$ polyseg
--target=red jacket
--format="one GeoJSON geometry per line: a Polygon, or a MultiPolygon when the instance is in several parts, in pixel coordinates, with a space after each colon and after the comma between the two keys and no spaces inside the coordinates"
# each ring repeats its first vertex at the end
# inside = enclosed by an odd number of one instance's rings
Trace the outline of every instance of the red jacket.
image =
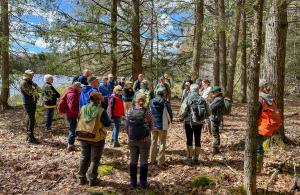
{"type": "Polygon", "coordinates": [[[109,106],[111,110],[112,111],[111,116],[120,117],[125,116],[124,111],[124,105],[122,100],[121,97],[118,96],[114,94],[110,97],[109,106]]]}
{"type": "Polygon", "coordinates": [[[74,86],[70,86],[67,91],[67,105],[68,103],[67,117],[72,118],[77,118],[79,113],[79,107],[80,93],[76,90],[74,86]]]}

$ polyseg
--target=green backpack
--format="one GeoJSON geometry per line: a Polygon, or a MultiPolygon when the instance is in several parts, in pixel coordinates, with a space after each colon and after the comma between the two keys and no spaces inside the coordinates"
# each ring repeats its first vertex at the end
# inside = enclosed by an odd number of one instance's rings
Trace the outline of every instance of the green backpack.
{"type": "Polygon", "coordinates": [[[224,106],[222,114],[225,115],[230,115],[232,106],[232,100],[230,98],[224,97],[224,106]]]}

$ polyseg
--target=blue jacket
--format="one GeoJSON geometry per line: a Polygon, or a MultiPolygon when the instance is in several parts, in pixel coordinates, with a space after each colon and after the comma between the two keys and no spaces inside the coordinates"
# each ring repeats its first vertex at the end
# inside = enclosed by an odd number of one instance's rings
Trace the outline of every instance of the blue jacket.
{"type": "Polygon", "coordinates": [[[80,108],[85,105],[89,104],[90,103],[90,99],[89,97],[91,92],[96,91],[94,92],[98,92],[98,89],[94,88],[93,86],[87,85],[82,87],[82,91],[80,95],[80,100],[79,104],[80,108]]]}
{"type": "Polygon", "coordinates": [[[109,92],[109,96],[113,94],[114,86],[115,88],[115,81],[110,82],[109,80],[107,83],[108,90],[109,92]]]}
{"type": "Polygon", "coordinates": [[[105,84],[101,82],[99,86],[99,92],[103,95],[106,100],[107,100],[110,94],[109,95],[109,90],[107,84],[105,84]]]}
{"type": "Polygon", "coordinates": [[[170,103],[162,98],[163,97],[158,96],[156,97],[150,101],[150,110],[153,116],[154,122],[154,127],[158,129],[162,129],[163,117],[163,111],[165,107],[166,107],[170,116],[171,120],[173,120],[173,117],[171,108],[170,103]]]}

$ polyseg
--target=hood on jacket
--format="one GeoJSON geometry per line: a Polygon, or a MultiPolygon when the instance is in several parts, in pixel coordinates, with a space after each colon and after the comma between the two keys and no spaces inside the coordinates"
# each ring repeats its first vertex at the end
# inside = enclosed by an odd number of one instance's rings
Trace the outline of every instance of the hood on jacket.
{"type": "Polygon", "coordinates": [[[94,103],[91,103],[87,104],[87,105],[83,107],[84,116],[84,120],[85,122],[89,122],[95,118],[96,118],[99,111],[99,107],[98,106],[93,104],[94,103]]]}
{"type": "Polygon", "coordinates": [[[74,93],[79,95],[79,94],[75,87],[74,86],[70,86],[69,88],[68,86],[67,93],[68,94],[73,94],[74,93]]]}
{"type": "Polygon", "coordinates": [[[98,90],[92,86],[88,85],[85,86],[83,86],[82,89],[82,93],[87,93],[94,89],[98,90]]]}

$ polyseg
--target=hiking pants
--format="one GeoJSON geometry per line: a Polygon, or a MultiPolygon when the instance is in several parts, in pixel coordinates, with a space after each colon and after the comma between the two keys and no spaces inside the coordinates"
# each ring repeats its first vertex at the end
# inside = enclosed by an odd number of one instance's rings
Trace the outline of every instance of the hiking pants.
{"type": "Polygon", "coordinates": [[[140,158],[140,164],[141,166],[148,165],[148,161],[150,146],[151,142],[149,137],[146,138],[141,140],[129,140],[129,144],[130,154],[130,164],[136,164],[137,166],[139,158],[140,158]]]}
{"type": "Polygon", "coordinates": [[[72,118],[68,117],[67,119],[69,123],[70,126],[68,132],[68,144],[73,145],[75,141],[76,135],[75,131],[76,131],[77,124],[77,120],[76,118],[72,118]]]}
{"type": "Polygon", "coordinates": [[[220,145],[220,134],[219,132],[220,122],[212,122],[212,133],[214,141],[213,142],[213,147],[219,147],[220,145]]]}
{"type": "Polygon", "coordinates": [[[268,138],[258,134],[257,141],[257,154],[259,155],[263,155],[264,154],[263,143],[263,142],[268,138]]]}
{"type": "Polygon", "coordinates": [[[202,124],[198,125],[191,125],[187,123],[185,123],[185,129],[187,141],[187,146],[193,146],[193,136],[195,141],[195,146],[197,147],[201,147],[201,136],[202,126],[203,126],[202,124]]]}
{"type": "Polygon", "coordinates": [[[47,129],[51,128],[54,114],[54,108],[46,108],[46,127],[47,129]]]}
{"type": "Polygon", "coordinates": [[[26,130],[28,135],[33,135],[33,131],[35,126],[36,121],[35,117],[36,109],[36,104],[25,104],[24,107],[25,110],[27,115],[27,119],[26,130]]]}
{"type": "Polygon", "coordinates": [[[100,161],[103,151],[105,143],[105,139],[95,143],[91,142],[81,141],[81,154],[80,161],[79,178],[86,178],[86,174],[89,167],[90,167],[90,171],[88,177],[89,180],[92,181],[97,179],[98,174],[97,170],[100,163],[100,161]]]}
{"type": "Polygon", "coordinates": [[[163,164],[165,161],[165,151],[166,145],[167,131],[165,130],[152,130],[151,133],[151,139],[150,156],[150,161],[151,163],[155,163],[157,159],[158,163],[159,164],[163,164]]]}
{"type": "Polygon", "coordinates": [[[114,121],[114,125],[112,133],[112,139],[114,142],[118,142],[119,131],[120,131],[121,119],[122,117],[117,116],[119,117],[114,116],[113,119],[114,121]]]}

